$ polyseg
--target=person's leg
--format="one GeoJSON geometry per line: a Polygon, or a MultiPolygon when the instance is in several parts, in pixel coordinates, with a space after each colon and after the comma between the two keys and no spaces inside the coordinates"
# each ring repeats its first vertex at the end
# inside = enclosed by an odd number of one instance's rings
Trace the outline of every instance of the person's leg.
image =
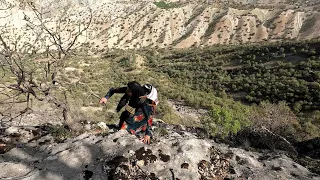
{"type": "Polygon", "coordinates": [[[129,113],[127,111],[123,111],[121,115],[120,116],[120,120],[118,126],[118,127],[120,130],[122,126],[125,121],[129,116],[129,113]]]}

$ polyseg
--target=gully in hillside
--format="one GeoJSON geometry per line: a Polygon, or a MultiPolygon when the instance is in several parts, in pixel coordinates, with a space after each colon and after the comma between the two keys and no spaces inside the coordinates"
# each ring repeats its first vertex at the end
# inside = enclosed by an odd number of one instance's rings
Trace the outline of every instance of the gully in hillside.
{"type": "Polygon", "coordinates": [[[149,144],[150,142],[150,138],[152,135],[151,131],[152,119],[155,111],[155,107],[158,102],[157,96],[157,92],[155,88],[148,84],[141,86],[137,81],[132,81],[127,84],[127,86],[123,87],[115,88],[111,88],[106,95],[106,96],[101,98],[99,102],[101,104],[105,104],[111,96],[115,93],[124,93],[117,106],[116,111],[119,112],[124,106],[125,108],[120,117],[119,128],[122,130],[126,130],[132,134],[145,133],[143,138],[143,142],[149,144]]]}

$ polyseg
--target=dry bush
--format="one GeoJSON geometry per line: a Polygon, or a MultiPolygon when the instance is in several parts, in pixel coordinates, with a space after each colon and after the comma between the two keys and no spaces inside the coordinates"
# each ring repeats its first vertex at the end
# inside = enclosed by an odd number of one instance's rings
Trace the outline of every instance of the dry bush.
{"type": "Polygon", "coordinates": [[[281,102],[277,104],[273,104],[265,102],[264,102],[255,108],[255,109],[251,114],[249,118],[250,118],[253,123],[254,126],[258,127],[262,127],[262,126],[277,134],[288,138],[292,136],[295,130],[296,129],[300,126],[296,116],[292,111],[286,104],[285,102],[281,102]]]}
{"type": "MultiPolygon", "coordinates": [[[[26,25],[22,28],[16,27],[10,24],[8,19],[4,18],[11,16],[15,5],[9,4],[4,8],[0,8],[0,12],[3,13],[8,11],[8,15],[0,17],[0,21],[9,23],[2,25],[0,24],[0,86],[0,105],[6,109],[0,108],[0,122],[2,126],[9,126],[13,120],[26,114],[32,111],[32,98],[44,103],[50,103],[55,105],[57,109],[62,109],[65,122],[73,123],[69,113],[70,109],[68,103],[68,92],[75,83],[71,81],[64,72],[67,62],[74,53],[73,50],[80,47],[76,44],[81,38],[86,37],[85,31],[88,32],[92,19],[92,12],[90,8],[84,8],[81,12],[86,15],[87,19],[83,20],[73,20],[76,15],[75,7],[68,4],[64,4],[60,2],[48,1],[37,4],[27,1],[24,5],[25,10],[24,17],[21,21],[26,25]],[[17,110],[16,106],[26,106],[21,110],[17,110]],[[7,79],[13,79],[13,82],[7,82],[7,79]]],[[[4,7],[1,3],[0,7],[4,7]]]]}

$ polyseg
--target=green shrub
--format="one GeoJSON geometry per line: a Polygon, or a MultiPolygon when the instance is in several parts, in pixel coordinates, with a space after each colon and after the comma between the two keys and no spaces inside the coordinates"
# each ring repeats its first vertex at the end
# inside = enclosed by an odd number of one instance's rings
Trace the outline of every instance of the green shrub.
{"type": "Polygon", "coordinates": [[[164,115],[162,118],[163,121],[167,123],[174,124],[182,124],[182,120],[176,113],[171,110],[171,111],[165,114],[164,115]]]}
{"type": "Polygon", "coordinates": [[[245,117],[249,114],[247,113],[249,112],[247,108],[222,107],[221,107],[217,107],[207,112],[207,114],[202,117],[201,122],[208,133],[209,133],[214,136],[218,135],[219,136],[225,137],[229,135],[230,134],[234,134],[236,133],[244,127],[248,126],[250,124],[247,118],[245,117]]]}
{"type": "Polygon", "coordinates": [[[54,125],[56,126],[51,126],[50,128],[50,132],[52,136],[53,136],[56,141],[62,141],[68,138],[73,136],[73,133],[66,127],[64,126],[66,125],[54,125]]]}
{"type": "Polygon", "coordinates": [[[165,9],[175,8],[179,6],[175,3],[167,3],[164,1],[160,1],[158,2],[154,2],[154,3],[158,8],[165,9]]]}

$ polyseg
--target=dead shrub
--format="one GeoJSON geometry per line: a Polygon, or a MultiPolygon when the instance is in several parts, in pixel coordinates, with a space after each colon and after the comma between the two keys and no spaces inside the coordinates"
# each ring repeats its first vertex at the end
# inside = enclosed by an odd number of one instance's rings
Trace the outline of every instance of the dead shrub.
{"type": "Polygon", "coordinates": [[[259,106],[255,107],[255,109],[251,114],[249,118],[253,123],[254,126],[259,127],[264,127],[277,134],[289,139],[293,138],[296,128],[297,130],[300,126],[296,116],[293,112],[287,105],[285,102],[279,102],[278,104],[274,104],[266,102],[262,102],[259,106]]]}

